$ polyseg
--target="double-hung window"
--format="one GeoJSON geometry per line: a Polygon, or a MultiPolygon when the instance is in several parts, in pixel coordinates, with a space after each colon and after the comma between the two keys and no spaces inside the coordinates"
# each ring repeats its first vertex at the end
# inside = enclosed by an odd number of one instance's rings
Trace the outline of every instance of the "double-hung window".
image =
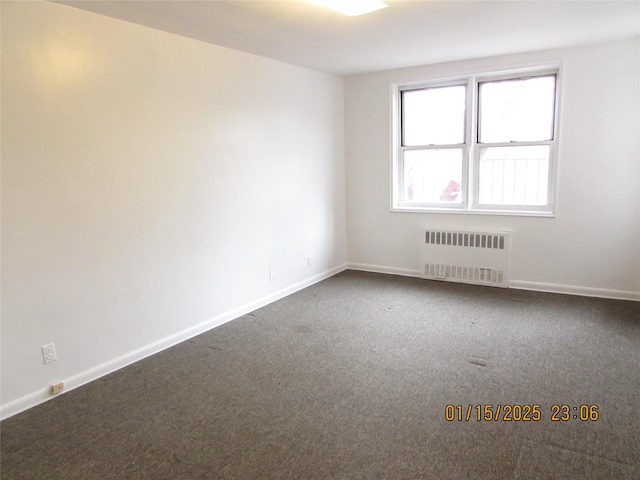
{"type": "Polygon", "coordinates": [[[502,74],[476,75],[441,82],[395,85],[393,89],[394,107],[394,121],[393,188],[392,209],[399,211],[479,212],[508,214],[553,215],[557,159],[558,67],[502,74]]]}

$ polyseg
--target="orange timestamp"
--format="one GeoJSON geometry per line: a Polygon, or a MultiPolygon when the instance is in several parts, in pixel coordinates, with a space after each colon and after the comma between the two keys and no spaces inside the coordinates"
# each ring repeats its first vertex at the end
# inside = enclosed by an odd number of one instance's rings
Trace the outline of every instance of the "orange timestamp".
{"type": "MultiPolygon", "coordinates": [[[[459,405],[447,404],[445,408],[445,420],[450,421],[524,421],[543,421],[543,407],[539,404],[509,404],[459,405]]],[[[550,407],[550,421],[568,421],[574,419],[584,421],[597,421],[599,417],[599,406],[594,404],[590,405],[585,404],[575,406],[564,404],[555,404],[550,407]]]]}

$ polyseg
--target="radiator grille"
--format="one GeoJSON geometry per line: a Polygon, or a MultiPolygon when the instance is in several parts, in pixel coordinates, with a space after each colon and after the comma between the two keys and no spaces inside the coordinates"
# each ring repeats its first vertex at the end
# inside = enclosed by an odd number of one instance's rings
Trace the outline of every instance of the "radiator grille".
{"type": "Polygon", "coordinates": [[[482,248],[505,249],[505,234],[468,233],[459,232],[425,231],[425,244],[441,245],[482,248]]]}
{"type": "Polygon", "coordinates": [[[453,281],[459,280],[471,283],[487,283],[500,284],[504,282],[504,272],[500,270],[488,268],[478,268],[439,264],[432,264],[426,263],[424,267],[426,276],[436,279],[449,279],[453,281]]]}
{"type": "Polygon", "coordinates": [[[475,284],[507,287],[509,283],[511,232],[456,231],[431,229],[424,229],[421,241],[421,276],[425,278],[475,284]]]}

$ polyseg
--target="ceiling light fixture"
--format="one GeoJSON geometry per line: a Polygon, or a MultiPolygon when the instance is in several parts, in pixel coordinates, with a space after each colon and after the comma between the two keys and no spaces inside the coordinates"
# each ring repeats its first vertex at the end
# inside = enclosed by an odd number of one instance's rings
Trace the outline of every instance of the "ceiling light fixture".
{"type": "Polygon", "coordinates": [[[388,7],[388,5],[380,0],[308,0],[312,3],[318,4],[348,16],[355,16],[364,14],[379,10],[388,7]]]}

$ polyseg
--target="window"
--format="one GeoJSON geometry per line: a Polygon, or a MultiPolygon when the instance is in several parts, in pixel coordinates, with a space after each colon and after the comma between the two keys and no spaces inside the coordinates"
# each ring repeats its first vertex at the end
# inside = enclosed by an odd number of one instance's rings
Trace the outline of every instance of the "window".
{"type": "Polygon", "coordinates": [[[394,141],[392,209],[400,211],[428,211],[501,213],[506,214],[553,215],[557,140],[557,124],[558,68],[504,74],[473,76],[436,83],[394,85],[394,141]]]}

